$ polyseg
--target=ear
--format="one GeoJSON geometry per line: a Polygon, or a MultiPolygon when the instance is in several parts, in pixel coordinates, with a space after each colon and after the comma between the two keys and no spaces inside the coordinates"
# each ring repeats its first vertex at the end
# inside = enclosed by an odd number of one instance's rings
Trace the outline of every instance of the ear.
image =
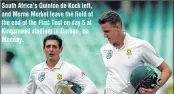
{"type": "Polygon", "coordinates": [[[119,23],[117,23],[116,26],[116,28],[121,28],[121,24],[119,23]]]}
{"type": "Polygon", "coordinates": [[[63,46],[61,46],[60,51],[61,53],[63,49],[63,46]]]}
{"type": "Polygon", "coordinates": [[[119,23],[117,23],[116,26],[117,30],[121,30],[122,28],[121,24],[119,23]]]}

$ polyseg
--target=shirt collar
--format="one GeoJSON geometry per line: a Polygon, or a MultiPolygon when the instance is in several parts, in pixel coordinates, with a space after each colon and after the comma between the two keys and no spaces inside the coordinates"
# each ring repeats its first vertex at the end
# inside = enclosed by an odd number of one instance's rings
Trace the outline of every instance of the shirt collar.
{"type": "MultiPolygon", "coordinates": [[[[122,47],[118,49],[123,49],[125,46],[126,48],[126,46],[128,43],[131,37],[128,33],[124,32],[125,36],[123,43],[124,41],[124,43],[122,47]]],[[[114,47],[114,46],[113,45],[113,47],[114,47]]],[[[115,48],[116,48],[116,47],[115,46],[115,48]]]]}
{"type": "Polygon", "coordinates": [[[124,32],[125,36],[124,41],[124,47],[127,45],[131,37],[128,33],[124,32]]]}
{"type": "MultiPolygon", "coordinates": [[[[61,58],[60,58],[56,65],[55,64],[54,68],[60,68],[62,66],[63,62],[61,58]]],[[[44,62],[43,67],[45,69],[49,69],[49,68],[46,63],[47,62],[44,62]]]]}

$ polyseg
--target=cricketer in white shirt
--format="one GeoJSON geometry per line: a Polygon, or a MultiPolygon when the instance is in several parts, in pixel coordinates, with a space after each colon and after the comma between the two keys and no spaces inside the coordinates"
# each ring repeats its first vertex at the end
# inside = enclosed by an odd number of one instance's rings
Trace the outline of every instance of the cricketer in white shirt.
{"type": "Polygon", "coordinates": [[[149,63],[155,67],[158,67],[164,60],[157,54],[155,50],[147,41],[132,37],[127,33],[125,33],[126,35],[124,41],[124,46],[123,46],[119,49],[118,49],[109,43],[108,43],[101,48],[101,52],[105,67],[106,67],[107,73],[106,88],[107,94],[133,94],[135,90],[130,83],[130,75],[132,70],[136,67],[145,63],[149,63]]]}
{"type": "Polygon", "coordinates": [[[57,92],[59,93],[55,92],[57,87],[56,84],[61,80],[65,80],[70,81],[77,84],[83,89],[82,94],[97,94],[97,89],[91,80],[77,67],[60,59],[57,64],[53,69],[49,69],[46,63],[47,62],[44,62],[35,66],[32,70],[29,79],[28,84],[26,86],[24,92],[23,90],[23,94],[59,94],[60,92],[61,91],[57,92]]]}
{"type": "Polygon", "coordinates": [[[64,92],[71,92],[71,89],[67,87],[68,88],[64,88],[68,85],[62,85],[65,84],[61,82],[65,81],[69,81],[78,85],[82,90],[82,94],[97,94],[97,89],[93,82],[86,76],[84,72],[83,72],[76,66],[71,64],[64,61],[60,58],[60,53],[62,52],[63,48],[62,43],[62,39],[58,36],[53,34],[45,37],[43,41],[43,50],[45,54],[46,58],[45,62],[39,64],[32,68],[29,79],[28,83],[25,88],[23,92],[23,94],[62,94],[63,91],[64,92]],[[59,90],[62,90],[62,92],[61,91],[59,90]]]}
{"type": "Polygon", "coordinates": [[[127,33],[124,33],[122,29],[122,20],[118,13],[114,11],[107,11],[109,12],[104,12],[100,17],[98,21],[101,27],[104,37],[108,39],[109,43],[105,45],[101,48],[101,52],[105,67],[106,67],[107,72],[106,85],[105,94],[133,94],[135,90],[134,89],[131,85],[130,82],[130,74],[135,67],[142,65],[145,63],[148,63],[153,66],[157,68],[161,72],[160,77],[160,87],[154,88],[146,88],[140,87],[138,91],[142,94],[152,94],[156,93],[159,88],[163,86],[172,74],[172,72],[170,68],[166,62],[159,56],[155,50],[147,41],[132,37],[127,33]]]}

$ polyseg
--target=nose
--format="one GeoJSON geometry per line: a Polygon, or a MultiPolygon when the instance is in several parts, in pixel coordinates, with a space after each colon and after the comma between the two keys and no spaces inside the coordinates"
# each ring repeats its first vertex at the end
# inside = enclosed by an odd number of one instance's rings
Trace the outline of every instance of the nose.
{"type": "Polygon", "coordinates": [[[104,33],[104,37],[108,38],[106,37],[108,37],[106,33],[104,33]]]}
{"type": "Polygon", "coordinates": [[[53,51],[54,48],[52,46],[48,49],[51,51],[53,51]]]}

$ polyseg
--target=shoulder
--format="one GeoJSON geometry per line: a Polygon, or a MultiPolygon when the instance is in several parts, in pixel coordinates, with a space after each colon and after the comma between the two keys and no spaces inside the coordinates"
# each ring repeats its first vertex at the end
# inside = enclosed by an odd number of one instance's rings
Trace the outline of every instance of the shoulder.
{"type": "Polygon", "coordinates": [[[41,62],[43,63],[38,64],[33,67],[31,71],[34,72],[32,71],[42,70],[43,68],[43,66],[45,62],[41,62]]]}
{"type": "Polygon", "coordinates": [[[78,67],[75,65],[68,62],[62,62],[64,63],[61,69],[64,71],[65,71],[71,75],[71,77],[70,78],[75,76],[76,74],[76,76],[82,72],[82,70],[78,67]]]}
{"type": "Polygon", "coordinates": [[[133,44],[131,43],[136,44],[137,44],[142,46],[148,44],[149,44],[146,40],[142,39],[132,36],[127,33],[126,33],[128,37],[127,36],[128,44],[130,43],[133,44]]]}
{"type": "Polygon", "coordinates": [[[148,41],[144,40],[143,40],[141,45],[143,49],[144,48],[153,48],[153,47],[148,41]]]}
{"type": "Polygon", "coordinates": [[[129,38],[128,45],[129,43],[133,44],[142,45],[145,41],[145,40],[135,37],[131,36],[129,38]]]}
{"type": "Polygon", "coordinates": [[[109,43],[105,44],[104,46],[102,46],[100,50],[102,51],[107,50],[108,50],[112,49],[112,45],[109,43]]]}
{"type": "Polygon", "coordinates": [[[131,39],[133,40],[129,42],[132,44],[138,46],[142,49],[140,50],[146,51],[144,50],[150,49],[154,50],[154,47],[147,41],[142,39],[136,38],[135,37],[131,39]]]}
{"type": "Polygon", "coordinates": [[[64,61],[63,64],[64,62],[63,66],[71,70],[79,69],[77,66],[68,62],[64,61]]]}
{"type": "Polygon", "coordinates": [[[148,45],[150,44],[145,40],[135,37],[130,36],[132,37],[129,38],[128,45],[135,45],[141,47],[148,45]]]}

